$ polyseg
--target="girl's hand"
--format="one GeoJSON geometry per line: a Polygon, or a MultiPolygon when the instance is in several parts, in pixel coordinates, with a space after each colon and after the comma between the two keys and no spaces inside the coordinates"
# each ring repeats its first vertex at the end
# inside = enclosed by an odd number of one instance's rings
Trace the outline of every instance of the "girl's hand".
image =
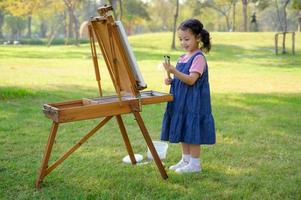
{"type": "Polygon", "coordinates": [[[163,65],[164,69],[169,73],[172,73],[173,74],[175,70],[175,67],[169,64],[164,62],[163,65]]]}
{"type": "Polygon", "coordinates": [[[170,85],[172,81],[172,79],[170,78],[165,78],[164,82],[165,82],[166,85],[170,85]]]}

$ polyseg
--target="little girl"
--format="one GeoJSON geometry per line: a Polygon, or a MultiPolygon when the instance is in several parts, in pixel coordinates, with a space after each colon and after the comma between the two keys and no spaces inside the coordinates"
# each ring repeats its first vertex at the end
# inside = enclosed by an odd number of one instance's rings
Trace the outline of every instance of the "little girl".
{"type": "Polygon", "coordinates": [[[187,53],[179,58],[176,67],[167,63],[163,63],[165,70],[174,75],[174,79],[168,78],[165,79],[165,85],[171,85],[170,92],[173,96],[174,100],[168,103],[163,120],[161,136],[161,140],[168,141],[172,143],[177,143],[181,142],[182,152],[182,159],[176,164],[168,168],[174,170],[178,173],[197,172],[201,172],[200,157],[200,145],[205,144],[215,144],[216,140],[215,135],[214,119],[211,112],[210,91],[208,77],[208,66],[205,58],[203,52],[209,52],[211,48],[210,37],[208,32],[203,28],[203,24],[198,19],[188,19],[180,24],[178,30],[178,34],[181,46],[187,53]]]}

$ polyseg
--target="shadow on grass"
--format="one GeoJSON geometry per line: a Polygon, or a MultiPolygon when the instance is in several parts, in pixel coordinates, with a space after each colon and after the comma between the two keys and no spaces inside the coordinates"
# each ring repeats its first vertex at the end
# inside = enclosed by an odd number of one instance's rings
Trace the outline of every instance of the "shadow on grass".
{"type": "MultiPolygon", "coordinates": [[[[10,100],[14,99],[16,100],[22,98],[40,97],[44,97],[49,99],[58,98],[64,98],[68,99],[73,98],[79,98],[86,97],[86,98],[99,96],[98,92],[98,88],[86,87],[85,87],[81,85],[71,84],[65,85],[57,85],[53,84],[51,85],[52,89],[43,90],[39,89],[39,90],[17,87],[10,86],[8,87],[0,86],[0,100],[10,100]]],[[[108,91],[104,90],[103,89],[103,94],[108,95],[112,94],[113,93],[108,91]]]]}
{"type": "MultiPolygon", "coordinates": [[[[298,54],[292,55],[294,54],[282,54],[276,55],[273,51],[273,46],[267,47],[258,47],[254,49],[250,49],[244,48],[240,46],[234,45],[222,45],[218,44],[213,47],[212,51],[211,51],[213,55],[208,55],[208,60],[213,61],[223,61],[235,63],[241,62],[243,65],[245,59],[252,59],[253,64],[256,64],[256,66],[272,68],[271,67],[287,68],[291,69],[296,68],[300,68],[301,64],[301,58],[298,54]]],[[[250,64],[250,61],[245,61],[250,64]]]]}
{"type": "Polygon", "coordinates": [[[75,58],[79,58],[79,59],[87,57],[87,53],[91,54],[90,48],[86,45],[79,47],[63,46],[65,45],[52,47],[40,46],[29,46],[25,45],[27,46],[0,46],[0,50],[2,51],[0,58],[6,59],[9,58],[24,58],[29,59],[27,58],[36,59],[57,59],[68,58],[66,59],[75,58]]]}

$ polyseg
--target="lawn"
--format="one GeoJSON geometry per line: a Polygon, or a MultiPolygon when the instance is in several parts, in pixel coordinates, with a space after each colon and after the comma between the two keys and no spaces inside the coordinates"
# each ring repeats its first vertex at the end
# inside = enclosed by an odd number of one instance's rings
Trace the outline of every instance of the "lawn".
{"type": "MultiPolygon", "coordinates": [[[[273,33],[212,33],[213,49],[207,56],[209,65],[213,112],[216,123],[217,145],[203,147],[201,156],[203,171],[199,174],[178,175],[168,170],[169,180],[163,180],[153,162],[143,165],[132,166],[122,163],[122,158],[127,154],[116,120],[112,120],[61,165],[45,178],[40,190],[35,189],[34,185],[40,165],[52,121],[42,115],[42,107],[44,103],[57,102],[97,96],[97,88],[89,45],[73,46],[0,46],[0,199],[301,199],[301,47],[300,32],[296,36],[296,55],[287,54],[275,56],[273,48],[273,33]]],[[[169,54],[173,64],[183,52],[170,50],[171,33],[135,35],[129,38],[134,50],[141,71],[149,89],[167,92],[169,88],[163,85],[164,72],[160,67],[163,55],[169,54]]],[[[51,160],[55,160],[102,119],[89,120],[60,125],[51,160]]],[[[153,140],[160,139],[161,120],[165,109],[165,104],[157,104],[143,107],[142,116],[153,140]]],[[[125,124],[135,153],[146,155],[147,147],[132,114],[124,116],[125,124]]],[[[105,96],[115,93],[102,58],[100,58],[102,82],[105,96]]],[[[163,161],[167,167],[178,161],[181,155],[178,145],[169,145],[167,159],[163,161]]]]}

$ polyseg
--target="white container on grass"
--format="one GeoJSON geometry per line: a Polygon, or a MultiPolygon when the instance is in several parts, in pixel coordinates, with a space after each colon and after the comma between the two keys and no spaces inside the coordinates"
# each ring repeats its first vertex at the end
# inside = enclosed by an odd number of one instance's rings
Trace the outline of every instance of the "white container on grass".
{"type": "MultiPolygon", "coordinates": [[[[168,147],[168,144],[165,142],[157,141],[153,141],[153,143],[158,155],[161,160],[166,158],[167,151],[168,147]]],[[[149,160],[153,160],[153,157],[148,147],[147,153],[147,157],[149,160]]]]}

